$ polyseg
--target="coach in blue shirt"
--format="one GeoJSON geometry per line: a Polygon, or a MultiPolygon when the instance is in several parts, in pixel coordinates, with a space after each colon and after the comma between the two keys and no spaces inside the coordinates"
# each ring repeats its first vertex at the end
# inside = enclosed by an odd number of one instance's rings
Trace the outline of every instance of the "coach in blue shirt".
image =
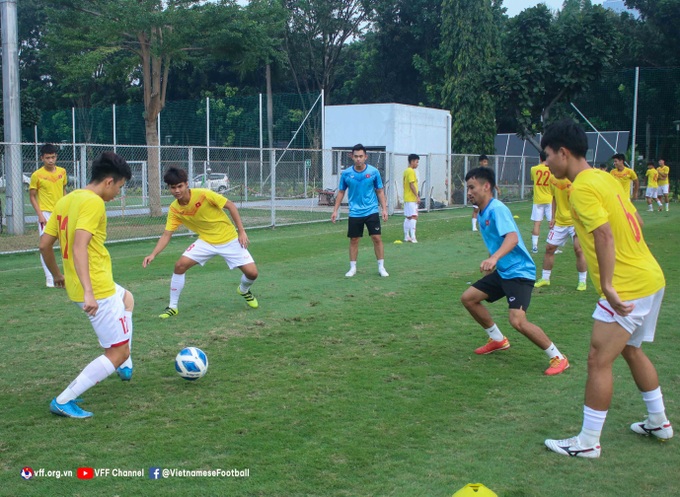
{"type": "Polygon", "coordinates": [[[356,273],[356,264],[360,238],[363,237],[364,227],[365,225],[373,242],[375,254],[378,264],[378,272],[380,276],[385,277],[389,276],[384,267],[384,249],[381,234],[381,226],[379,212],[379,207],[382,211],[382,220],[387,221],[388,215],[387,206],[383,188],[383,184],[379,171],[373,166],[366,164],[367,156],[366,148],[359,143],[352,148],[352,158],[354,165],[342,171],[334,209],[330,219],[335,224],[340,206],[347,190],[348,194],[349,215],[347,235],[350,239],[350,269],[344,276],[353,277],[356,273]]]}
{"type": "Polygon", "coordinates": [[[488,342],[475,350],[475,354],[487,354],[508,349],[511,345],[493,320],[489,311],[482,303],[483,301],[494,302],[505,296],[508,303],[510,324],[546,353],[550,360],[550,366],[545,371],[546,376],[560,374],[569,367],[569,361],[560,352],[541,328],[527,320],[526,312],[529,306],[534,285],[535,265],[524,244],[510,209],[502,202],[492,197],[495,186],[495,176],[493,170],[482,166],[469,171],[465,177],[469,200],[480,208],[478,219],[479,229],[490,256],[480,263],[480,271],[486,275],[470,286],[461,297],[462,303],[478,324],[484,328],[488,335],[488,342]]]}

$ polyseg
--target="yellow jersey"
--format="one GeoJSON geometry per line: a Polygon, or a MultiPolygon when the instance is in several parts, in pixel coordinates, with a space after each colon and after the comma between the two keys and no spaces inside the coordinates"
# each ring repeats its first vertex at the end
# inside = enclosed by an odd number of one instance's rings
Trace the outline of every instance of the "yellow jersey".
{"type": "Polygon", "coordinates": [[[197,234],[200,239],[212,245],[220,245],[230,242],[238,237],[236,229],[223,209],[228,199],[208,189],[198,188],[191,188],[190,193],[191,197],[189,203],[183,206],[176,200],[170,204],[165,230],[170,231],[175,231],[182,225],[197,234]]]}
{"type": "Polygon", "coordinates": [[[617,168],[612,169],[610,172],[611,175],[618,180],[623,188],[624,192],[627,192],[630,199],[631,186],[632,182],[638,179],[638,177],[634,170],[625,166],[620,172],[617,168]]]}
{"type": "Polygon", "coordinates": [[[656,169],[654,168],[650,168],[646,171],[647,183],[647,187],[656,188],[658,187],[658,173],[656,169]]]}
{"type": "Polygon", "coordinates": [[[600,283],[600,274],[592,231],[609,222],[613,237],[615,252],[615,262],[613,278],[613,286],[622,300],[628,301],[649,296],[655,293],[666,285],[662,270],[646,244],[640,227],[635,216],[636,209],[621,189],[619,183],[611,176],[600,170],[588,169],[578,174],[573,183],[569,199],[575,228],[585,255],[592,281],[599,294],[604,297],[600,283]]]}
{"type": "Polygon", "coordinates": [[[569,200],[572,185],[571,181],[566,178],[562,179],[558,179],[553,176],[550,179],[550,186],[553,197],[554,196],[556,208],[553,217],[555,221],[555,226],[573,226],[573,220],[571,214],[569,200]]]}
{"type": "Polygon", "coordinates": [[[659,166],[657,169],[657,173],[659,173],[658,180],[658,185],[661,186],[669,184],[669,166],[665,165],[663,166],[659,166]],[[664,174],[666,176],[665,179],[661,179],[661,174],[664,174]]]}
{"type": "Polygon", "coordinates": [[[410,183],[415,183],[416,191],[418,191],[418,181],[415,169],[408,167],[404,172],[403,178],[404,196],[404,202],[419,202],[418,196],[413,193],[410,187],[410,183]]]}
{"type": "Polygon", "coordinates": [[[550,182],[551,174],[549,169],[545,164],[541,163],[531,168],[530,172],[533,185],[533,204],[551,204],[553,195],[551,189],[550,182]]]}
{"type": "Polygon", "coordinates": [[[67,174],[65,169],[60,167],[55,167],[54,171],[50,172],[43,166],[32,174],[30,180],[29,189],[33,189],[37,191],[37,200],[41,211],[52,212],[56,204],[64,195],[64,189],[66,188],[68,180],[67,174]]]}
{"type": "Polygon", "coordinates": [[[87,248],[90,277],[95,298],[100,299],[109,297],[115,293],[115,284],[113,279],[111,259],[108,251],[105,247],[107,221],[105,204],[102,198],[90,190],[80,189],[70,193],[57,202],[50,218],[45,228],[45,233],[58,238],[63,261],[66,290],[70,299],[75,302],[84,302],[84,291],[76,272],[72,251],[72,245],[75,238],[76,230],[83,230],[91,233],[92,237],[87,248]]]}

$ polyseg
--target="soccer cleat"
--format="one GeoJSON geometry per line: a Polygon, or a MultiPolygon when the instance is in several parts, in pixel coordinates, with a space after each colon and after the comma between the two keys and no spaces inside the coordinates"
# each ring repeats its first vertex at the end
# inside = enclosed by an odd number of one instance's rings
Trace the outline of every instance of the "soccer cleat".
{"type": "Polygon", "coordinates": [[[165,311],[158,316],[159,318],[164,319],[175,316],[178,314],[178,309],[175,309],[170,307],[166,307],[165,311]]]}
{"type": "Polygon", "coordinates": [[[634,423],[630,426],[631,430],[638,434],[645,436],[653,436],[662,441],[670,440],[673,436],[673,429],[671,423],[668,421],[660,425],[653,425],[649,424],[649,420],[645,419],[644,421],[638,423],[634,423]]]}
{"type": "Polygon", "coordinates": [[[576,288],[577,291],[584,291],[587,289],[587,285],[586,282],[579,282],[576,288]]]}
{"type": "Polygon", "coordinates": [[[535,254],[538,253],[538,248],[536,247],[532,247],[531,252],[535,254]]]}
{"type": "Polygon", "coordinates": [[[557,375],[563,372],[570,367],[568,360],[566,357],[561,358],[557,357],[553,357],[550,361],[550,367],[545,370],[544,374],[550,376],[557,375]]]}
{"type": "Polygon", "coordinates": [[[556,254],[560,254],[564,252],[563,251],[559,249],[556,249],[554,253],[556,254]]]}
{"type": "Polygon", "coordinates": [[[500,341],[496,341],[490,338],[488,340],[487,344],[481,347],[477,348],[474,352],[479,355],[483,355],[492,353],[496,351],[508,349],[510,346],[509,340],[505,337],[500,341]]]}
{"type": "Polygon", "coordinates": [[[79,407],[77,403],[73,400],[70,401],[64,404],[57,403],[56,397],[50,402],[50,411],[55,414],[61,416],[75,418],[88,418],[93,416],[93,413],[86,411],[79,407]]]}
{"type": "Polygon", "coordinates": [[[121,366],[116,369],[116,371],[118,375],[122,381],[130,381],[132,376],[133,370],[133,368],[125,366],[121,366]]]}
{"type": "Polygon", "coordinates": [[[246,301],[247,305],[252,308],[258,308],[259,305],[257,300],[253,295],[251,291],[249,290],[245,292],[241,292],[240,287],[241,286],[237,287],[237,293],[242,296],[243,296],[246,301]]]}
{"type": "Polygon", "coordinates": [[[473,227],[472,230],[473,232],[477,232],[478,231],[477,227],[473,227]]]}
{"type": "Polygon", "coordinates": [[[46,281],[46,287],[49,288],[53,288],[55,287],[54,282],[52,278],[47,278],[46,281]]]}
{"type": "Polygon", "coordinates": [[[353,277],[356,273],[356,269],[354,266],[353,268],[349,268],[351,269],[345,274],[345,277],[353,277]]]}
{"type": "Polygon", "coordinates": [[[538,288],[546,286],[550,286],[550,280],[546,280],[541,278],[535,282],[534,287],[538,288]]]}
{"type": "Polygon", "coordinates": [[[379,275],[382,277],[388,277],[389,275],[389,273],[382,267],[377,271],[379,271],[379,275]]]}
{"type": "Polygon", "coordinates": [[[405,237],[404,240],[404,242],[412,242],[412,239],[409,237],[405,237]]]}
{"type": "Polygon", "coordinates": [[[411,238],[411,243],[417,244],[418,242],[416,238],[411,238]]]}
{"type": "Polygon", "coordinates": [[[545,444],[548,449],[556,453],[573,457],[592,458],[598,458],[601,453],[601,446],[598,444],[591,447],[585,447],[581,446],[578,436],[567,439],[561,440],[546,439],[545,444]]]}

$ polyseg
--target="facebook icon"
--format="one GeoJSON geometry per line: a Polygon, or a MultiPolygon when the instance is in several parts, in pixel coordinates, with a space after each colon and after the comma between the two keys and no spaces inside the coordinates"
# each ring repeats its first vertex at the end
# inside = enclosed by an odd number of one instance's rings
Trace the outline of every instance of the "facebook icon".
{"type": "Polygon", "coordinates": [[[158,467],[152,467],[150,468],[149,469],[149,478],[152,479],[160,479],[162,470],[158,467]]]}

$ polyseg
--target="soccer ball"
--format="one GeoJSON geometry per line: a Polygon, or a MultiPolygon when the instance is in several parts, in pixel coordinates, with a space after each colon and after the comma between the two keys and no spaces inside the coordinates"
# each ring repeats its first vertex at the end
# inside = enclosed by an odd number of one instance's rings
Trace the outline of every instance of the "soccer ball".
{"type": "Polygon", "coordinates": [[[200,349],[196,347],[186,347],[179,352],[175,360],[175,369],[182,378],[189,380],[195,380],[205,375],[208,368],[208,359],[205,353],[200,349]]]}

